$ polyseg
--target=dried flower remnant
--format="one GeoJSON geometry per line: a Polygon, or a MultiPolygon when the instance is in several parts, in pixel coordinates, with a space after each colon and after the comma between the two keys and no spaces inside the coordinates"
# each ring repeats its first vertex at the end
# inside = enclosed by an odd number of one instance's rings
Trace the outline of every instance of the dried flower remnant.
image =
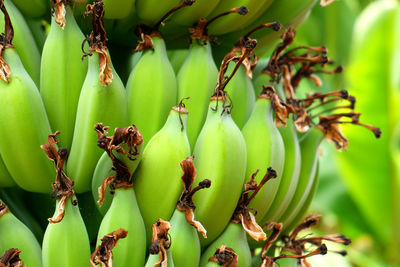
{"type": "Polygon", "coordinates": [[[226,267],[237,267],[238,265],[238,256],[232,248],[227,248],[224,244],[219,248],[217,248],[215,254],[211,257],[209,259],[210,262],[214,262],[221,266],[226,267]]]}
{"type": "Polygon", "coordinates": [[[92,56],[92,52],[97,52],[99,56],[99,80],[102,85],[107,86],[111,84],[113,80],[113,75],[111,67],[110,58],[106,44],[107,40],[107,35],[105,29],[103,20],[104,18],[104,3],[100,0],[96,0],[91,4],[87,4],[85,15],[92,15],[92,31],[89,36],[88,34],[82,44],[82,51],[85,42],[89,42],[89,53],[84,52],[83,58],[87,56],[92,56]]]}
{"type": "Polygon", "coordinates": [[[96,249],[91,256],[89,260],[92,267],[96,267],[99,263],[103,267],[111,267],[113,266],[112,261],[113,256],[112,249],[116,246],[119,239],[122,239],[126,237],[128,233],[128,231],[122,228],[119,229],[108,234],[101,238],[101,243],[96,249]]]}
{"type": "Polygon", "coordinates": [[[114,131],[114,136],[110,137],[107,136],[109,127],[105,126],[101,123],[96,123],[95,128],[96,132],[97,130],[98,146],[106,151],[112,162],[115,174],[105,178],[102,184],[98,189],[99,197],[98,204],[102,206],[105,196],[105,191],[108,185],[112,193],[115,188],[128,188],[133,186],[131,179],[132,174],[128,167],[112,152],[115,151],[125,156],[130,160],[135,160],[134,156],[138,154],[137,147],[143,143],[143,138],[141,134],[137,129],[135,125],[121,128],[116,128],[114,131]],[[125,151],[121,144],[126,144],[128,147],[128,151],[125,151]]]}
{"type": "Polygon", "coordinates": [[[202,225],[202,224],[194,219],[194,211],[196,207],[193,202],[193,195],[198,191],[205,188],[209,188],[211,185],[211,181],[207,179],[200,182],[198,186],[192,189],[193,184],[196,176],[196,171],[195,167],[193,163],[193,157],[189,157],[180,163],[181,169],[182,167],[183,174],[181,178],[184,185],[184,189],[178,202],[177,207],[179,211],[185,212],[185,216],[188,223],[195,227],[198,231],[198,232],[202,234],[204,238],[207,238],[206,232],[207,233],[206,229],[202,225]]]}
{"type": "Polygon", "coordinates": [[[167,255],[167,251],[170,247],[171,243],[168,236],[168,232],[171,227],[170,223],[161,219],[156,220],[158,221],[152,226],[153,235],[152,233],[152,243],[149,250],[150,254],[154,255],[156,254],[160,254],[160,256],[156,263],[152,266],[162,267],[166,267],[168,266],[167,255]]]}
{"type": "Polygon", "coordinates": [[[281,233],[283,225],[282,223],[271,222],[267,222],[267,229],[271,231],[270,235],[263,246],[261,254],[262,262],[259,267],[274,267],[275,263],[274,262],[267,254],[269,250],[277,239],[281,233]]]}
{"type": "Polygon", "coordinates": [[[24,265],[23,261],[19,258],[19,254],[21,253],[21,250],[14,248],[10,248],[12,249],[8,249],[0,259],[0,267],[20,267],[24,266],[24,265]]]}
{"type": "Polygon", "coordinates": [[[245,189],[240,198],[231,220],[233,223],[242,224],[244,229],[254,240],[259,241],[267,239],[266,235],[261,227],[257,223],[254,216],[250,210],[251,210],[248,206],[253,198],[254,199],[257,194],[266,182],[277,177],[276,171],[269,166],[266,173],[258,185],[255,177],[259,170],[258,170],[252,174],[249,181],[245,185],[245,189]]]}
{"type": "Polygon", "coordinates": [[[294,113],[294,110],[292,106],[288,104],[280,98],[275,90],[272,86],[263,86],[263,90],[260,96],[261,97],[265,97],[271,100],[271,104],[273,111],[274,109],[275,114],[274,123],[279,127],[285,127],[290,113],[294,113]]]}
{"type": "Polygon", "coordinates": [[[13,48],[12,42],[14,35],[14,30],[8,13],[4,5],[4,0],[0,0],[0,8],[4,15],[5,24],[4,29],[4,33],[0,35],[0,79],[1,79],[7,83],[9,83],[9,78],[11,74],[11,70],[9,66],[5,61],[3,57],[3,53],[6,48],[13,48]]]}
{"type": "Polygon", "coordinates": [[[66,9],[65,6],[69,4],[71,4],[69,0],[51,0],[52,14],[54,15],[55,13],[55,22],[63,29],[64,29],[66,22],[65,17],[66,13],[66,9]]]}
{"type": "Polygon", "coordinates": [[[53,190],[52,197],[60,201],[57,206],[57,212],[55,217],[47,219],[51,223],[57,223],[61,222],[64,216],[65,210],[65,205],[68,198],[71,198],[72,204],[77,205],[76,200],[72,201],[72,197],[75,195],[75,191],[73,189],[74,185],[74,181],[68,178],[63,169],[64,165],[67,155],[67,148],[60,148],[57,150],[56,146],[58,142],[56,135],[60,134],[58,130],[56,133],[48,135],[48,141],[44,144],[40,146],[42,150],[44,150],[47,156],[54,164],[56,171],[56,181],[52,185],[53,190]]]}

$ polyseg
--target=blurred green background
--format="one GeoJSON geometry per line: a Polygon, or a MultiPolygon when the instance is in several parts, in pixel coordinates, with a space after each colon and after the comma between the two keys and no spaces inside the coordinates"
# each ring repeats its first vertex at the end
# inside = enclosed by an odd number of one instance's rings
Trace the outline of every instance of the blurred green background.
{"type": "MultiPolygon", "coordinates": [[[[319,213],[323,216],[319,231],[324,234],[340,232],[353,239],[346,258],[334,253],[322,262],[316,257],[309,261],[321,266],[400,266],[400,185],[400,57],[400,1],[390,0],[367,1],[357,0],[338,0],[324,8],[319,5],[314,7],[309,17],[298,30],[297,43],[314,46],[325,45],[328,49],[328,57],[344,67],[344,73],[333,76],[323,76],[324,84],[322,90],[336,90],[345,89],[357,98],[355,111],[362,113],[361,121],[381,128],[383,137],[376,140],[369,131],[357,126],[343,127],[345,136],[349,139],[349,145],[346,151],[339,152],[335,150],[334,145],[324,142],[321,148],[320,167],[320,181],[317,193],[310,209],[310,213],[319,213]]],[[[303,87],[309,86],[304,82],[303,87]]]]}

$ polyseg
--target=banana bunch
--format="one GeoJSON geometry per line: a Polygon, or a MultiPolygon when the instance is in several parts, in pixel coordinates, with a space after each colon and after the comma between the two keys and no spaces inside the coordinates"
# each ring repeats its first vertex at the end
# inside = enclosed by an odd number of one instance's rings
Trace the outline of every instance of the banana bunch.
{"type": "MultiPolygon", "coordinates": [[[[296,91],[302,79],[309,79],[320,87],[321,83],[316,74],[330,62],[324,47],[291,47],[296,33],[289,25],[300,23],[317,0],[307,0],[298,4],[285,0],[242,0],[238,1],[176,0],[163,1],[145,0],[114,1],[106,0],[51,0],[52,15],[45,33],[35,24],[51,12],[47,1],[0,0],[1,21],[4,32],[0,40],[0,199],[0,264],[23,261],[26,266],[175,266],[179,267],[214,266],[252,267],[252,248],[262,248],[257,265],[273,267],[284,262],[288,250],[296,260],[327,251],[321,244],[311,253],[289,243],[273,251],[269,251],[281,234],[288,234],[300,224],[312,200],[318,184],[318,148],[324,138],[332,141],[339,150],[346,148],[348,141],[338,126],[345,123],[367,127],[379,138],[379,129],[360,122],[360,114],[355,112],[355,98],[343,90],[324,94],[316,92],[300,99],[296,91]],[[265,50],[281,35],[282,40],[267,60],[258,62],[257,51],[265,50]],[[43,48],[39,49],[32,35],[33,30],[38,40],[43,33],[43,48]],[[44,216],[49,217],[52,207],[56,210],[47,223],[44,216]],[[50,204],[50,191],[57,203],[50,204]],[[282,34],[281,24],[288,28],[282,34]]],[[[342,69],[338,68],[325,73],[338,73],[342,69]]]]}

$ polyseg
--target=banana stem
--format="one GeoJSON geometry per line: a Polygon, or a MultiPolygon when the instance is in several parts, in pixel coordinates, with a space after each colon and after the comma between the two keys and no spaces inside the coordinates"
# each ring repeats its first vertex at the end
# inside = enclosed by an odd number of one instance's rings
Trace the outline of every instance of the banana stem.
{"type": "Polygon", "coordinates": [[[249,36],[258,30],[265,28],[269,28],[275,31],[279,31],[282,27],[282,25],[278,22],[273,22],[269,23],[265,23],[258,26],[249,31],[248,33],[243,36],[243,39],[245,39],[249,38],[249,36]]]}
{"type": "Polygon", "coordinates": [[[194,0],[185,0],[182,2],[177,6],[168,11],[154,26],[153,29],[158,30],[160,26],[163,22],[165,20],[172,14],[178,10],[186,6],[190,6],[196,1],[194,0]]]}
{"type": "Polygon", "coordinates": [[[238,7],[230,9],[230,10],[217,15],[209,20],[206,24],[204,28],[206,29],[209,25],[210,24],[219,18],[227,15],[233,13],[238,13],[240,15],[246,15],[248,13],[248,9],[244,6],[240,6],[242,7],[238,7]]]}

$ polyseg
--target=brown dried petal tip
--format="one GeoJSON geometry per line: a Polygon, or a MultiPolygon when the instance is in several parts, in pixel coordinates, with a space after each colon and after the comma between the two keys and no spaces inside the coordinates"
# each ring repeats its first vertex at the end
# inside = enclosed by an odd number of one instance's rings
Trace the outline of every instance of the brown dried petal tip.
{"type": "Polygon", "coordinates": [[[96,249],[93,253],[90,258],[90,263],[92,267],[95,267],[100,264],[104,267],[111,267],[113,266],[112,261],[113,255],[112,250],[117,244],[118,240],[126,237],[128,233],[128,231],[122,228],[121,228],[117,230],[104,236],[101,240],[102,242],[96,249]]]}
{"type": "Polygon", "coordinates": [[[160,252],[160,257],[154,265],[155,266],[166,267],[168,266],[167,257],[167,252],[166,250],[170,248],[170,244],[171,244],[168,236],[168,232],[171,226],[172,225],[168,222],[161,219],[156,220],[158,221],[152,226],[153,235],[152,233],[152,243],[149,250],[151,255],[152,254],[159,254],[160,252]]]}
{"type": "Polygon", "coordinates": [[[185,213],[186,221],[193,226],[202,234],[204,238],[207,238],[207,232],[200,222],[196,221],[194,215],[195,206],[193,202],[193,197],[194,193],[204,188],[209,188],[211,185],[211,181],[206,179],[200,182],[198,186],[193,189],[192,188],[195,179],[196,173],[196,169],[193,163],[193,157],[189,157],[180,163],[181,169],[182,167],[183,174],[181,178],[184,185],[184,189],[179,200],[177,205],[177,209],[185,213]]]}
{"type": "Polygon", "coordinates": [[[260,97],[265,97],[271,100],[271,104],[273,111],[274,109],[275,115],[274,122],[277,127],[286,127],[287,122],[290,113],[294,113],[294,111],[293,107],[285,102],[280,98],[275,90],[272,86],[263,86],[263,91],[260,97]]]}
{"type": "Polygon", "coordinates": [[[21,254],[21,250],[14,248],[10,248],[12,249],[8,249],[0,259],[0,267],[21,267],[24,265],[22,260],[19,257],[20,252],[21,254]]]}
{"type": "Polygon", "coordinates": [[[8,206],[6,205],[0,200],[0,217],[8,212],[8,206]]]}
{"type": "Polygon", "coordinates": [[[218,248],[213,256],[209,258],[209,262],[214,262],[221,266],[226,267],[237,267],[238,265],[238,256],[232,248],[227,248],[224,244],[219,248],[218,248]]]}
{"type": "Polygon", "coordinates": [[[59,134],[59,130],[56,133],[48,135],[48,141],[44,144],[40,146],[45,152],[47,156],[54,164],[56,171],[56,181],[52,185],[53,192],[52,193],[52,197],[59,200],[57,207],[57,212],[53,218],[47,219],[52,223],[58,223],[63,219],[64,215],[65,206],[67,199],[72,197],[76,194],[73,189],[74,185],[74,181],[68,178],[63,169],[64,164],[67,156],[67,148],[59,148],[57,152],[56,144],[57,146],[58,142],[55,136],[59,134]]]}
{"type": "Polygon", "coordinates": [[[63,29],[64,29],[66,22],[65,18],[66,12],[65,6],[67,3],[67,1],[65,0],[53,0],[51,1],[53,12],[55,13],[56,19],[55,17],[55,22],[63,29]]]}

